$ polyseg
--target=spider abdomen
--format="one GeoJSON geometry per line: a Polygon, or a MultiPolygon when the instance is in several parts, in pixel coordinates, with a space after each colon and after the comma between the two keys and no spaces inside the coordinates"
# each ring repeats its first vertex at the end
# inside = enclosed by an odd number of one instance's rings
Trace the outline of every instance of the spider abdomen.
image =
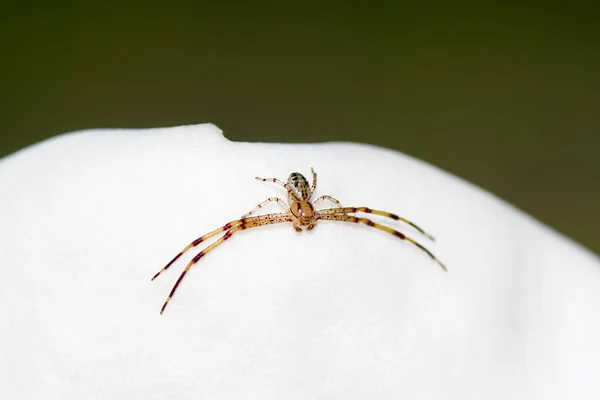
{"type": "Polygon", "coordinates": [[[297,192],[293,194],[299,199],[308,200],[311,194],[309,182],[307,180],[303,175],[297,172],[293,172],[288,176],[287,183],[297,192]]]}

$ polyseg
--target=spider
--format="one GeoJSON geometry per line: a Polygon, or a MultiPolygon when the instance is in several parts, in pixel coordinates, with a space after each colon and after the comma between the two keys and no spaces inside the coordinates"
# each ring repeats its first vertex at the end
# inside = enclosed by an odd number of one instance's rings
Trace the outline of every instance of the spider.
{"type": "Polygon", "coordinates": [[[317,174],[311,167],[312,179],[312,184],[301,174],[297,172],[290,173],[286,183],[274,178],[267,178],[255,177],[259,181],[275,183],[284,187],[288,193],[288,204],[278,197],[271,197],[262,202],[239,219],[229,222],[221,227],[200,237],[189,244],[180,252],[164,267],[152,277],[152,281],[167,269],[188,250],[213,237],[225,231],[223,236],[196,255],[187,265],[175,283],[161,309],[160,313],[162,314],[189,269],[203,257],[237,232],[247,229],[272,224],[291,222],[296,231],[309,230],[314,228],[318,220],[331,220],[362,224],[379,229],[411,243],[419,248],[440,265],[443,269],[447,270],[444,264],[422,245],[398,231],[366,219],[347,214],[364,213],[379,215],[406,223],[433,241],[434,238],[416,225],[406,219],[385,211],[374,210],[366,207],[342,207],[338,200],[328,195],[324,195],[311,202],[310,200],[317,186],[317,174]],[[275,201],[285,212],[250,217],[252,214],[264,206],[275,201]],[[339,206],[335,208],[316,210],[316,206],[325,200],[329,201],[339,206]]]}

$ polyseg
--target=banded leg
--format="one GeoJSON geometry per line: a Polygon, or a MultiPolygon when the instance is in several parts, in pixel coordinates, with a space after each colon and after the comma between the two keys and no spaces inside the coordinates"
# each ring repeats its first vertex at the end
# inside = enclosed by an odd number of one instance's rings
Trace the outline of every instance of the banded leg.
{"type": "Polygon", "coordinates": [[[426,253],[435,261],[447,272],[447,267],[439,260],[428,250],[423,246],[417,242],[401,233],[393,229],[386,226],[375,223],[369,219],[350,216],[342,214],[323,214],[316,217],[319,219],[341,221],[347,222],[358,223],[362,223],[375,228],[379,229],[388,233],[396,236],[403,240],[407,241],[413,244],[419,248],[426,253]]]}
{"type": "Polygon", "coordinates": [[[312,183],[310,191],[311,195],[313,194],[316,188],[317,184],[317,175],[313,168],[311,166],[311,171],[313,179],[312,178],[312,183]]]}
{"type": "Polygon", "coordinates": [[[257,205],[257,206],[247,213],[242,216],[241,218],[246,218],[259,209],[268,204],[275,201],[276,202],[281,206],[285,212],[289,211],[289,207],[284,201],[279,198],[275,197],[271,197],[266,200],[257,205]]]}
{"type": "Polygon", "coordinates": [[[198,245],[208,239],[222,232],[226,231],[235,226],[240,224],[242,220],[237,220],[228,223],[220,228],[217,229],[197,239],[192,242],[182,250],[164,267],[160,270],[153,276],[151,280],[154,280],[167,269],[179,258],[186,252],[190,249],[198,245]]]}
{"type": "Polygon", "coordinates": [[[282,213],[278,214],[268,214],[263,216],[251,217],[233,222],[239,222],[239,224],[234,225],[219,239],[196,255],[187,265],[175,283],[161,309],[160,313],[163,313],[169,301],[170,301],[182,280],[190,268],[195,264],[203,257],[218,246],[227,240],[235,233],[242,230],[266,225],[292,221],[292,219],[288,213],[282,213]]]}
{"type": "Polygon", "coordinates": [[[312,204],[314,209],[315,208],[316,208],[318,204],[320,204],[323,200],[327,200],[336,204],[341,208],[342,207],[340,202],[336,199],[328,195],[323,195],[315,200],[312,204]]]}
{"type": "Polygon", "coordinates": [[[378,210],[374,210],[366,207],[347,207],[343,208],[337,208],[321,210],[317,211],[317,214],[324,215],[340,214],[355,213],[360,212],[373,214],[382,216],[403,222],[411,226],[422,234],[428,237],[430,240],[435,241],[434,237],[426,232],[415,224],[406,219],[394,214],[387,212],[378,210]]]}
{"type": "Polygon", "coordinates": [[[293,193],[293,191],[291,187],[286,183],[276,178],[267,178],[255,177],[255,179],[260,181],[267,182],[271,182],[276,183],[284,187],[288,192],[293,193]]]}

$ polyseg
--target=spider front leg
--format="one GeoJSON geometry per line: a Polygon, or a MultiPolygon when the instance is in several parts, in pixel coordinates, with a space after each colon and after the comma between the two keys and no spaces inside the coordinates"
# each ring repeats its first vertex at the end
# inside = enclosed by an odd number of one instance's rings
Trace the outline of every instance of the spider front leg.
{"type": "Polygon", "coordinates": [[[338,205],[340,208],[342,207],[340,202],[336,199],[328,195],[323,195],[315,200],[312,204],[315,209],[319,203],[320,204],[323,200],[327,200],[338,205]]]}
{"type": "Polygon", "coordinates": [[[426,253],[446,271],[447,271],[447,267],[427,249],[423,246],[400,232],[383,225],[378,224],[366,218],[360,218],[343,214],[325,214],[321,211],[317,211],[316,216],[317,219],[341,221],[355,223],[362,223],[369,226],[383,231],[398,237],[401,239],[409,242],[416,246],[426,253]]]}
{"type": "Polygon", "coordinates": [[[361,212],[364,213],[368,213],[383,216],[391,219],[400,221],[405,223],[409,225],[418,231],[422,234],[428,237],[430,240],[435,241],[434,237],[415,224],[408,220],[397,215],[387,212],[378,210],[374,210],[367,207],[347,207],[343,208],[336,208],[320,210],[319,212],[321,215],[330,214],[349,214],[361,212]]]}
{"type": "Polygon", "coordinates": [[[186,252],[190,249],[198,245],[208,239],[220,233],[228,230],[234,226],[238,225],[243,222],[240,220],[236,220],[231,222],[197,239],[192,242],[181,251],[164,267],[160,270],[153,276],[151,280],[154,280],[167,269],[179,258],[186,252]]]}
{"type": "Polygon", "coordinates": [[[203,250],[198,254],[189,262],[184,270],[180,275],[170,292],[160,311],[161,315],[163,313],[168,303],[171,299],[178,287],[184,277],[190,268],[208,253],[228,239],[236,232],[242,229],[239,225],[232,228],[225,233],[225,235],[209,246],[203,250]]]}
{"type": "MultiPolygon", "coordinates": [[[[187,265],[175,283],[161,309],[160,313],[163,313],[167,305],[173,296],[184,277],[192,266],[198,262],[203,257],[218,246],[227,240],[235,233],[242,230],[267,225],[293,221],[289,213],[282,213],[278,214],[270,214],[233,221],[224,226],[231,226],[229,230],[219,239],[196,255],[187,265]]],[[[223,227],[208,234],[213,236],[217,233],[223,231],[223,227]]],[[[157,273],[155,277],[159,275],[167,266],[157,273]]],[[[169,265],[181,255],[180,253],[169,265]]],[[[204,238],[209,235],[206,235],[202,238],[204,238]]]]}
{"type": "Polygon", "coordinates": [[[241,218],[245,218],[249,216],[259,209],[268,204],[272,202],[277,202],[284,211],[285,212],[289,211],[289,207],[284,201],[279,198],[275,197],[271,197],[266,200],[257,205],[257,206],[247,213],[242,216],[241,218]]]}

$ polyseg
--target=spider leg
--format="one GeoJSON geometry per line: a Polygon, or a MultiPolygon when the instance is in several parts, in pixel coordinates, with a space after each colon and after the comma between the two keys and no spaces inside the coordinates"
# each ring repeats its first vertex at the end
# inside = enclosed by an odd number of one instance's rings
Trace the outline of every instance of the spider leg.
{"type": "Polygon", "coordinates": [[[368,213],[382,216],[396,220],[401,221],[411,226],[422,234],[428,237],[430,240],[435,241],[434,237],[426,232],[415,224],[406,219],[394,214],[387,212],[378,210],[374,210],[366,207],[347,207],[343,208],[336,208],[320,210],[317,212],[322,215],[344,214],[351,213],[359,213],[357,212],[368,213]]]}
{"type": "Polygon", "coordinates": [[[242,230],[266,225],[292,221],[292,217],[287,213],[281,213],[277,214],[269,214],[261,216],[247,218],[235,221],[240,223],[234,225],[219,239],[196,255],[187,265],[175,283],[161,309],[160,313],[163,313],[168,303],[171,299],[188,270],[203,257],[218,246],[227,240],[235,233],[242,230]]]}
{"type": "Polygon", "coordinates": [[[268,204],[275,201],[280,205],[283,210],[287,212],[290,208],[284,201],[279,198],[275,197],[271,197],[266,200],[257,205],[257,206],[247,213],[242,216],[242,218],[246,218],[259,209],[268,204]]]}
{"type": "Polygon", "coordinates": [[[323,195],[315,200],[312,204],[314,208],[324,200],[327,200],[336,204],[341,208],[342,207],[340,202],[336,199],[328,195],[323,195]]]}
{"type": "Polygon", "coordinates": [[[187,251],[192,248],[198,245],[208,239],[224,231],[226,231],[233,227],[243,222],[240,220],[236,220],[230,222],[223,226],[195,240],[188,245],[182,250],[164,267],[160,270],[153,276],[151,280],[154,280],[167,269],[179,258],[187,251]]]}
{"type": "Polygon", "coordinates": [[[190,268],[205,255],[228,239],[236,232],[240,230],[240,226],[238,225],[226,231],[225,235],[209,246],[203,250],[198,254],[189,262],[184,270],[180,275],[170,292],[160,311],[161,315],[163,313],[168,303],[174,294],[180,283],[190,268]]]}
{"type": "Polygon", "coordinates": [[[292,187],[286,183],[276,178],[267,178],[255,177],[255,179],[260,181],[267,182],[273,182],[278,184],[284,187],[288,192],[293,193],[294,193],[292,187]]]}
{"type": "Polygon", "coordinates": [[[317,184],[317,175],[313,168],[311,166],[311,171],[313,179],[312,178],[312,183],[310,191],[311,196],[313,194],[316,188],[317,184]]]}
{"type": "MultiPolygon", "coordinates": [[[[445,265],[439,260],[428,250],[423,246],[417,242],[401,233],[397,231],[386,226],[375,223],[369,219],[350,216],[342,214],[321,214],[318,211],[316,217],[318,219],[342,221],[356,223],[362,223],[374,228],[376,228],[398,237],[403,240],[407,241],[413,244],[419,248],[426,253],[435,261],[446,271],[448,270],[445,265]]],[[[352,212],[351,210],[346,212],[352,212]]]]}

